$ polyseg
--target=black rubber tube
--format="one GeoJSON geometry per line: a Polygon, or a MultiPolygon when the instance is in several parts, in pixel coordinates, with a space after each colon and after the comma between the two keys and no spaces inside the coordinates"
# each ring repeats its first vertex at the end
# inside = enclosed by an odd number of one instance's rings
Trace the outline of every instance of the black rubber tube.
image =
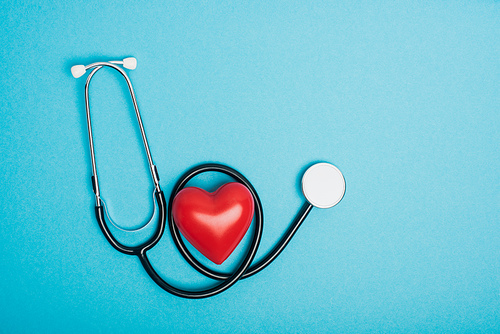
{"type": "MultiPolygon", "coordinates": [[[[247,270],[254,258],[261,240],[263,225],[263,212],[261,203],[256,191],[248,180],[238,172],[230,167],[218,164],[206,164],[197,167],[189,171],[179,180],[172,193],[177,194],[186,184],[193,177],[201,173],[212,171],[225,173],[246,186],[251,193],[254,200],[255,208],[254,219],[254,229],[250,248],[241,264],[231,275],[227,275],[220,283],[213,287],[208,289],[197,291],[191,291],[176,288],[164,281],[156,272],[147,257],[146,252],[140,252],[139,257],[142,265],[151,278],[164,290],[174,295],[185,298],[196,299],[211,297],[226,290],[236,283],[247,270]]],[[[180,238],[179,232],[172,219],[169,225],[172,236],[176,235],[180,238]]],[[[172,195],[170,199],[168,207],[168,215],[172,216],[171,208],[173,199],[176,195],[172,195]]],[[[187,259],[183,252],[182,254],[189,263],[189,256],[187,259]]],[[[191,255],[188,251],[187,254],[191,255]]]]}
{"type": "Polygon", "coordinates": [[[263,214],[262,205],[257,193],[249,181],[241,174],[230,167],[219,164],[204,164],[191,169],[180,178],[172,191],[167,208],[163,192],[155,193],[159,209],[158,225],[153,236],[141,245],[130,247],[124,245],[117,241],[111,233],[105,221],[105,214],[102,206],[96,206],[96,218],[103,233],[112,246],[119,251],[125,254],[138,256],[143,267],[156,284],[166,291],[178,297],[193,299],[207,298],[223,292],[235,284],[238,280],[252,276],[266,267],[279,256],[290,241],[313,207],[307,201],[302,207],[291,225],[277,244],[265,257],[254,265],[250,266],[256,254],[261,239],[263,228],[263,214]],[[221,172],[233,178],[247,187],[251,193],[254,200],[255,208],[252,240],[248,251],[239,267],[231,274],[217,272],[201,264],[189,251],[183,241],[173,218],[172,209],[173,200],[179,191],[185,187],[188,181],[197,175],[206,172],[221,172]],[[179,289],[169,284],[159,276],[148,259],[146,252],[156,245],[163,235],[167,218],[169,223],[169,228],[174,242],[177,248],[186,261],[195,269],[202,274],[210,278],[221,281],[220,283],[208,289],[195,291],[179,289]]]}
{"type": "MultiPolygon", "coordinates": [[[[171,208],[174,199],[178,192],[184,188],[188,181],[198,174],[206,172],[221,172],[231,177],[247,186],[257,200],[256,203],[256,212],[263,210],[260,201],[256,192],[252,185],[247,181],[245,177],[235,170],[227,166],[218,164],[206,164],[194,168],[183,175],[174,188],[169,199],[168,216],[169,227],[173,240],[179,251],[186,261],[195,269],[202,274],[210,278],[218,280],[227,280],[231,275],[215,271],[203,265],[190,253],[182,239],[179,231],[174,221],[171,208]]],[[[262,270],[275,260],[288,244],[311,210],[313,206],[306,201],[290,226],[274,248],[261,260],[255,264],[249,267],[241,277],[241,279],[247,278],[254,275],[262,270]]],[[[259,216],[264,216],[261,211],[259,216]]]]}
{"type": "MultiPolygon", "coordinates": [[[[254,275],[262,270],[276,259],[288,244],[311,210],[313,206],[309,203],[305,203],[290,226],[274,248],[262,259],[248,268],[240,279],[244,279],[254,275]]],[[[218,280],[224,280],[229,278],[230,274],[221,273],[213,270],[203,265],[190,253],[182,239],[179,231],[173,219],[173,217],[170,208],[168,218],[169,222],[169,226],[173,240],[179,251],[187,262],[195,269],[202,274],[210,278],[218,280]]],[[[172,192],[170,203],[172,202],[174,196],[172,192]]]]}

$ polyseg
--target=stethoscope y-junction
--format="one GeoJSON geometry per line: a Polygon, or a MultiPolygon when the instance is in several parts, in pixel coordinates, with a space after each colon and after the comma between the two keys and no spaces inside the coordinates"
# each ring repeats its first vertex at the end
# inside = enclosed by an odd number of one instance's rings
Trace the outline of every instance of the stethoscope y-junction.
{"type": "Polygon", "coordinates": [[[308,168],[302,178],[302,191],[307,200],[297,214],[291,225],[273,249],[262,259],[256,263],[252,264],[261,239],[263,228],[263,215],[262,204],[256,191],[250,182],[241,174],[233,168],[220,164],[205,164],[195,167],[184,174],[174,187],[167,206],[164,194],[160,186],[160,180],[157,168],[153,161],[133,88],[130,80],[126,73],[119,65],[132,70],[136,68],[137,63],[135,58],[130,57],[120,61],[98,62],[86,66],[78,65],[72,67],[71,72],[75,78],[81,77],[88,70],[92,70],[87,78],[85,86],[85,100],[87,124],[92,168],[92,184],[96,202],[95,213],[99,225],[105,237],[114,248],[124,254],[138,256],[144,268],[151,278],[164,290],[179,297],[190,298],[205,298],[221,293],[233,285],[240,279],[247,278],[259,272],[271,263],[284,249],[307,216],[313,207],[328,208],[337,204],[343,197],[345,190],[345,181],[341,172],[334,166],[328,163],[317,163],[308,168]],[[109,216],[100,192],[95,155],[91,121],[89,98],[89,87],[91,80],[98,71],[106,66],[119,72],[125,79],[130,93],[147,157],[150,172],[154,186],[154,195],[158,208],[158,223],[154,234],[142,244],[131,247],[120,243],[112,234],[107,223],[106,218],[113,224],[109,216]],[[253,200],[254,213],[253,220],[253,231],[250,246],[241,263],[232,274],[227,274],[216,271],[204,265],[191,254],[185,244],[174,218],[173,205],[177,195],[185,189],[187,183],[196,176],[206,172],[220,172],[232,177],[235,181],[245,186],[253,200]],[[215,286],[205,290],[192,291],[180,289],[171,285],[161,278],[155,270],[148,259],[147,252],[159,242],[163,234],[167,220],[170,232],[177,248],[188,263],[200,273],[219,282],[215,286]]]}

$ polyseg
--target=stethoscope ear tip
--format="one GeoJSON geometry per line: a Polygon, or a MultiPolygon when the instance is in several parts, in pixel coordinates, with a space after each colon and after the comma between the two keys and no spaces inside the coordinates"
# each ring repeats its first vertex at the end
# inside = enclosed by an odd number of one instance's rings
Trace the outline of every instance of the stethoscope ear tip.
{"type": "Polygon", "coordinates": [[[319,208],[329,208],[334,206],[340,202],[345,193],[345,180],[340,170],[332,164],[326,163],[317,163],[307,169],[302,178],[302,191],[308,202],[312,205],[319,208]]]}
{"type": "Polygon", "coordinates": [[[86,70],[84,65],[76,65],[71,67],[71,72],[74,78],[78,78],[85,74],[86,70]]]}
{"type": "Polygon", "coordinates": [[[132,57],[128,57],[128,58],[123,59],[123,67],[124,67],[131,70],[135,70],[137,66],[137,62],[136,58],[132,57]]]}

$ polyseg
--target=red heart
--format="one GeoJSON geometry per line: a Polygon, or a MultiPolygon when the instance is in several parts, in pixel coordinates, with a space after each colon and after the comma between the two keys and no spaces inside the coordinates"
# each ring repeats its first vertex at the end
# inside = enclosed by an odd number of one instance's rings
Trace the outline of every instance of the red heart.
{"type": "Polygon", "coordinates": [[[196,187],[188,187],[183,189],[175,196],[172,206],[172,211],[175,223],[185,238],[208,259],[217,264],[222,264],[236,248],[250,226],[254,213],[254,203],[252,195],[245,185],[236,182],[232,182],[223,185],[212,193],[196,187]]]}

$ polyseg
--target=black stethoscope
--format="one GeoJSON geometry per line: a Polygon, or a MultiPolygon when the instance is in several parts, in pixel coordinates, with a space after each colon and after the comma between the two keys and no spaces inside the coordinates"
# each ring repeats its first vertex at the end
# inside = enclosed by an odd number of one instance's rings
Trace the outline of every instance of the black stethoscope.
{"type": "MultiPolygon", "coordinates": [[[[263,226],[263,212],[261,203],[258,195],[251,183],[241,174],[232,168],[221,164],[204,164],[196,167],[185,173],[175,185],[167,206],[164,194],[160,188],[158,171],[153,162],[136,99],[131,82],[124,70],[119,65],[132,70],[136,68],[137,62],[135,58],[129,57],[120,61],[98,62],[86,66],[82,65],[76,65],[71,68],[72,75],[76,78],[81,77],[87,70],[92,69],[86,80],[85,91],[85,99],[87,123],[92,167],[92,184],[96,202],[95,213],[99,225],[105,237],[114,248],[124,254],[138,256],[144,268],[151,278],[164,290],[174,295],[185,298],[204,298],[213,296],[224,291],[233,285],[240,279],[247,278],[257,273],[266,267],[282,252],[311,210],[313,206],[321,208],[328,208],[334,206],[343,198],[345,191],[345,181],[341,172],[334,166],[328,163],[317,163],[308,168],[302,178],[302,191],[307,200],[298,213],[291,225],[275,247],[260,261],[251,265],[257,251],[261,239],[263,226]],[[111,223],[122,230],[110,219],[104,202],[101,198],[97,174],[89,102],[89,85],[93,76],[103,67],[110,67],[119,72],[126,80],[134,107],[148,161],[150,171],[155,190],[154,197],[159,208],[158,219],[158,225],[153,235],[146,241],[139,245],[131,247],[123,245],[113,236],[106,222],[106,215],[111,223]],[[232,274],[221,273],[211,269],[202,264],[190,253],[182,239],[179,230],[174,222],[172,211],[172,202],[176,195],[186,186],[187,182],[197,175],[206,172],[218,172],[226,174],[247,187],[253,198],[255,206],[254,229],[250,246],[242,262],[232,274]],[[153,248],[162,237],[167,219],[169,224],[169,229],[176,247],[189,264],[200,273],[210,278],[220,281],[216,286],[205,290],[197,291],[190,291],[177,288],[164,281],[153,268],[147,256],[147,251],[153,248]]],[[[150,222],[138,229],[125,231],[136,231],[145,227],[150,222]]]]}

